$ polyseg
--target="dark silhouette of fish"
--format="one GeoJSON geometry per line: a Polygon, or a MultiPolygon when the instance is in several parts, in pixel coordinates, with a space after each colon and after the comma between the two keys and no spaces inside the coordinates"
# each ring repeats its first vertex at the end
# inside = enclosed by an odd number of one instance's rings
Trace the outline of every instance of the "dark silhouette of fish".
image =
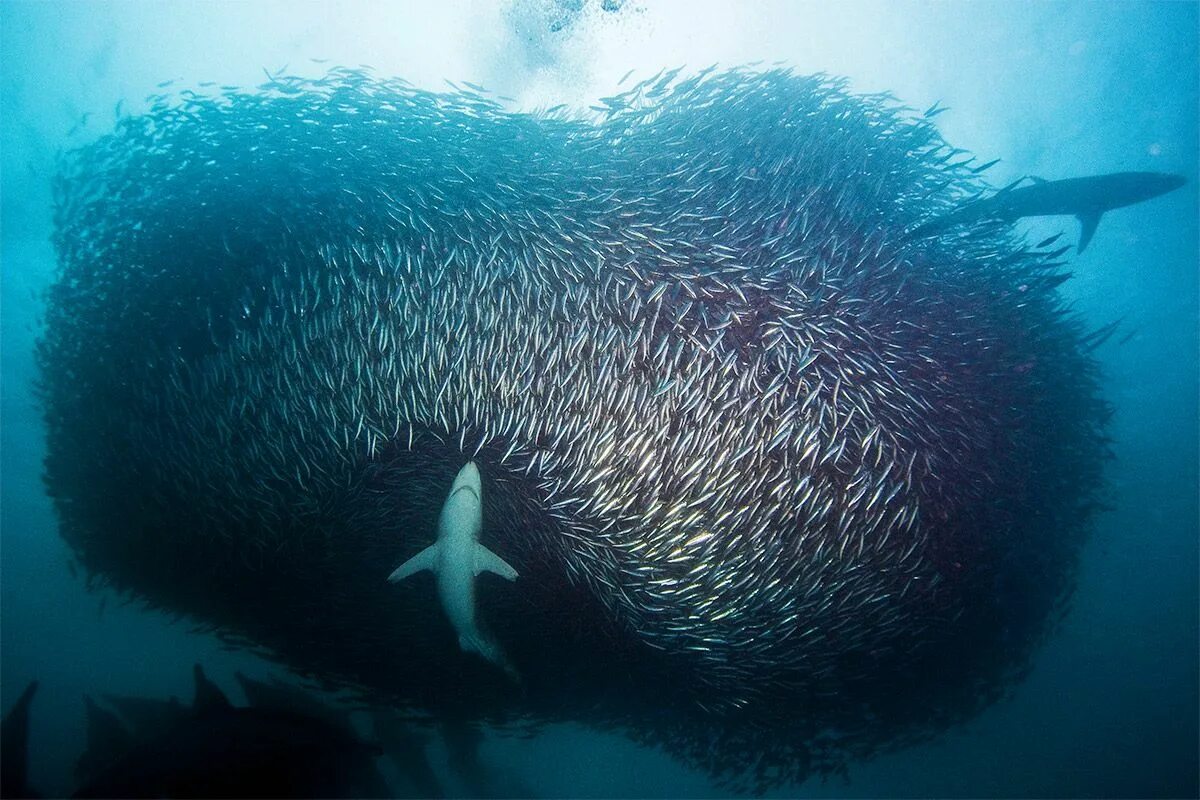
{"type": "Polygon", "coordinates": [[[535,797],[533,791],[516,776],[506,771],[485,763],[480,754],[480,747],[483,741],[483,732],[477,724],[460,716],[451,714],[441,718],[440,728],[450,770],[462,783],[468,795],[482,800],[486,798],[535,797]]]}
{"type": "MultiPolygon", "coordinates": [[[[79,765],[87,773],[75,797],[387,797],[390,793],[374,763],[380,748],[359,738],[348,725],[335,724],[329,715],[314,715],[301,710],[253,706],[236,708],[196,664],[194,702],[190,711],[171,721],[178,707],[164,701],[151,731],[128,730],[117,716],[89,702],[89,747],[79,765]]],[[[117,708],[129,707],[129,702],[118,702],[117,708]]]]}
{"type": "Polygon", "coordinates": [[[427,742],[424,736],[413,726],[396,714],[376,709],[372,714],[372,733],[407,784],[393,795],[398,798],[443,798],[445,793],[430,764],[426,751],[427,742]]]}
{"type": "MultiPolygon", "coordinates": [[[[393,762],[403,786],[391,786],[391,797],[440,798],[444,793],[428,759],[425,739],[414,725],[397,713],[379,708],[371,710],[372,727],[371,736],[383,750],[384,756],[393,762]]],[[[239,672],[236,676],[250,706],[261,709],[301,712],[343,730],[353,728],[346,710],[322,703],[316,696],[294,685],[274,679],[267,682],[252,679],[239,672]]]]}
{"type": "MultiPolygon", "coordinates": [[[[249,681],[250,707],[236,707],[196,664],[194,703],[187,709],[176,700],[124,697],[108,699],[115,712],[86,697],[88,747],[76,764],[77,797],[391,797],[391,793],[375,764],[381,748],[358,737],[345,714],[323,707],[315,698],[305,697],[299,707],[283,703],[304,693],[249,681]]],[[[38,797],[27,782],[30,704],[38,683],[33,681],[3,719],[1,796],[5,798],[38,797]]]]}
{"type": "Polygon", "coordinates": [[[0,724],[0,798],[25,798],[41,796],[31,789],[27,780],[29,712],[32,699],[38,687],[36,679],[28,685],[0,724]]]}
{"type": "Polygon", "coordinates": [[[939,233],[955,225],[981,220],[997,220],[1010,221],[1023,217],[1065,215],[1077,216],[1082,226],[1077,251],[1082,252],[1090,241],[1103,214],[1107,211],[1145,201],[1177,189],[1187,182],[1181,175],[1151,172],[1121,172],[1102,175],[1051,181],[1033,178],[1033,185],[1017,188],[1019,181],[989,197],[970,202],[950,213],[918,227],[913,233],[920,236],[939,233]]]}
{"type": "MultiPolygon", "coordinates": [[[[135,735],[126,725],[117,714],[101,706],[92,697],[84,696],[88,748],[77,759],[74,774],[77,784],[86,785],[91,778],[101,773],[111,764],[118,761],[136,744],[135,735]]],[[[141,738],[146,735],[139,731],[136,737],[141,738]]]]}

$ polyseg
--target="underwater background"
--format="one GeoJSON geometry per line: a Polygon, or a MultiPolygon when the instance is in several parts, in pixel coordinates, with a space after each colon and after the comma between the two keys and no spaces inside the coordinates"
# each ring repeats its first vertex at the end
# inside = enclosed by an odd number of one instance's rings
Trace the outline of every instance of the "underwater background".
{"type": "MultiPolygon", "coordinates": [[[[43,433],[35,395],[33,345],[40,326],[41,294],[54,275],[51,187],[56,154],[110,131],[116,114],[138,113],[165,80],[176,90],[208,81],[251,87],[279,70],[316,77],[332,66],[368,64],[381,76],[399,76],[435,92],[464,79],[513,98],[516,110],[568,104],[582,109],[611,93],[630,69],[640,79],[665,68],[783,62],[798,71],[847,76],[853,93],[890,92],[912,108],[950,107],[937,121],[946,140],[986,161],[1002,159],[987,175],[997,188],[1028,174],[1050,179],[1132,170],[1181,173],[1189,184],[1168,196],[1107,214],[1087,251],[1068,262],[1075,275],[1060,288],[1093,328],[1121,319],[1119,332],[1098,348],[1105,398],[1114,406],[1105,503],[1084,552],[1070,612],[1041,648],[1024,683],[980,716],[929,743],[852,765],[848,777],[774,789],[778,796],[1193,796],[1197,795],[1198,619],[1198,389],[1198,6],[1194,3],[815,3],[517,2],[487,3],[6,3],[0,6],[2,177],[0,218],[2,439],[0,449],[0,689],[5,710],[31,678],[40,680],[30,739],[31,783],[49,794],[71,790],[70,768],[85,745],[82,695],[109,693],[190,696],[193,662],[227,687],[235,670],[262,677],[279,668],[224,647],[215,639],[86,583],[73,572],[42,484],[43,433]]],[[[480,749],[497,794],[625,796],[723,795],[706,777],[618,736],[555,724],[530,740],[487,736],[480,749]]],[[[1059,217],[1022,223],[1035,240],[1062,230],[1072,242],[1078,223],[1059,217]]],[[[436,739],[430,755],[450,794],[472,793],[453,774],[436,739]]]]}

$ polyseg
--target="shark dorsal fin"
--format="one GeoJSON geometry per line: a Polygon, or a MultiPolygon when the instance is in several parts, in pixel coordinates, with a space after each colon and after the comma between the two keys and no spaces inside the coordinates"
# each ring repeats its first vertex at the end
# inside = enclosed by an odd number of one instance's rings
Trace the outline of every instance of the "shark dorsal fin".
{"type": "Polygon", "coordinates": [[[0,729],[0,794],[4,797],[28,797],[33,795],[27,784],[29,719],[31,702],[39,683],[34,679],[26,688],[3,719],[0,729]]]}
{"type": "Polygon", "coordinates": [[[193,702],[193,711],[198,713],[215,710],[223,710],[231,707],[231,703],[219,687],[207,678],[199,663],[194,665],[195,691],[193,702]]]}
{"type": "Polygon", "coordinates": [[[160,735],[187,717],[187,711],[173,695],[167,701],[155,698],[107,694],[105,700],[129,727],[135,738],[144,738],[148,736],[160,735]]]}
{"type": "Polygon", "coordinates": [[[75,770],[76,778],[83,781],[99,774],[128,752],[133,743],[133,736],[115,713],[100,706],[91,696],[84,695],[87,738],[87,749],[77,760],[75,770]]]}
{"type": "Polygon", "coordinates": [[[1081,226],[1080,236],[1077,248],[1077,253],[1082,253],[1092,239],[1101,217],[1102,212],[1089,212],[1089,213],[1077,215],[1081,226]]]}
{"type": "Polygon", "coordinates": [[[354,728],[349,716],[344,709],[323,702],[315,695],[298,687],[274,678],[269,682],[255,680],[237,671],[235,675],[242,688],[250,708],[304,715],[321,720],[344,733],[352,735],[354,728]]]}

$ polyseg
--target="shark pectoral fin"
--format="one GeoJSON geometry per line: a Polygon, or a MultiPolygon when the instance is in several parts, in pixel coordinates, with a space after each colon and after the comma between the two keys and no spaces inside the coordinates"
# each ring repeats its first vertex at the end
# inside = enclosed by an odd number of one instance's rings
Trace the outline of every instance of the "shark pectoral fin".
{"type": "Polygon", "coordinates": [[[426,548],[396,568],[388,577],[389,582],[395,583],[423,570],[437,571],[437,560],[438,544],[436,543],[426,548]]]}
{"type": "Polygon", "coordinates": [[[1095,213],[1081,214],[1077,216],[1081,226],[1080,236],[1077,248],[1077,253],[1081,253],[1086,247],[1090,241],[1097,227],[1101,217],[1101,212],[1093,212],[1095,213]]]}
{"type": "Polygon", "coordinates": [[[478,575],[485,571],[491,572],[501,576],[510,581],[515,580],[518,576],[517,571],[500,557],[480,544],[476,544],[474,556],[474,574],[478,575]]]}

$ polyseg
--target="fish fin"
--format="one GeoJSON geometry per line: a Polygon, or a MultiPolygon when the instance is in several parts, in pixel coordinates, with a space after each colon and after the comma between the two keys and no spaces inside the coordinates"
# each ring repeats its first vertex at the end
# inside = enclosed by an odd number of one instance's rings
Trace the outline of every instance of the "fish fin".
{"type": "Polygon", "coordinates": [[[1042,184],[1047,183],[1046,179],[1031,175],[1027,177],[1036,184],[1042,184]]]}
{"type": "Polygon", "coordinates": [[[3,719],[0,729],[0,794],[4,797],[32,797],[37,795],[27,785],[28,757],[28,740],[31,702],[39,683],[34,679],[26,688],[3,719]]]}
{"type": "Polygon", "coordinates": [[[995,199],[1013,191],[1014,190],[1027,180],[1039,180],[1033,178],[1030,176],[1022,176],[1009,184],[996,191],[989,199],[995,199]]]}
{"type": "Polygon", "coordinates": [[[499,667],[509,675],[516,675],[515,671],[496,642],[478,632],[472,633],[460,634],[459,639],[460,649],[466,653],[472,653],[499,667]]]}
{"type": "Polygon", "coordinates": [[[517,571],[500,557],[477,542],[474,554],[474,574],[478,575],[485,571],[492,572],[511,581],[515,580],[518,576],[517,571]]]}
{"type": "Polygon", "coordinates": [[[169,700],[153,698],[106,694],[105,699],[108,704],[128,726],[136,739],[143,739],[161,734],[188,717],[188,712],[173,695],[169,700]]]}
{"type": "Polygon", "coordinates": [[[396,568],[388,577],[389,582],[395,583],[423,570],[428,570],[437,573],[437,562],[438,544],[435,542],[396,568]]]}
{"type": "Polygon", "coordinates": [[[77,761],[75,767],[75,776],[78,781],[85,782],[99,775],[127,753],[133,744],[133,736],[116,714],[98,705],[94,699],[84,695],[87,738],[87,748],[77,761]]]}
{"type": "Polygon", "coordinates": [[[193,668],[195,688],[193,707],[193,712],[203,712],[215,710],[221,710],[231,708],[231,704],[224,692],[206,676],[200,664],[196,663],[193,668]]]}
{"type": "Polygon", "coordinates": [[[415,722],[404,718],[393,711],[384,711],[377,707],[370,712],[372,737],[383,746],[385,755],[409,780],[416,790],[416,796],[428,798],[444,798],[445,794],[433,770],[426,752],[427,741],[415,722]]]}
{"type": "Polygon", "coordinates": [[[1092,212],[1090,213],[1077,215],[1081,226],[1080,236],[1077,248],[1077,253],[1082,253],[1092,239],[1101,217],[1102,212],[1092,212]]]}
{"type": "Polygon", "coordinates": [[[235,676],[240,684],[251,708],[305,715],[322,721],[334,728],[348,734],[353,734],[354,728],[349,716],[343,709],[323,702],[314,694],[290,683],[274,678],[269,682],[261,681],[250,678],[240,672],[236,672],[235,676]]]}

